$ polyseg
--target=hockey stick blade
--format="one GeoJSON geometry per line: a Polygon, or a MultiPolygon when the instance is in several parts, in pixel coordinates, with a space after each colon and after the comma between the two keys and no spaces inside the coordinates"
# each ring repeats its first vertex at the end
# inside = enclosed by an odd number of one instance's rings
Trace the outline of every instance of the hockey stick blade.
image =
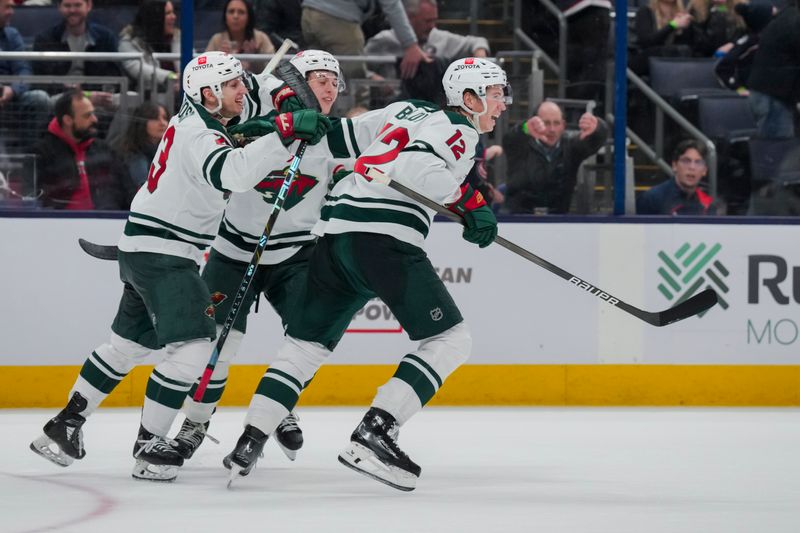
{"type": "Polygon", "coordinates": [[[93,243],[82,238],[78,238],[78,242],[80,247],[89,255],[98,259],[105,260],[116,261],[118,258],[118,249],[116,245],[101,245],[93,243]]]}
{"type": "MultiPolygon", "coordinates": [[[[581,279],[512,242],[498,235],[495,239],[495,243],[528,260],[569,282],[573,285],[630,314],[656,327],[662,327],[696,315],[707,310],[717,303],[718,299],[716,292],[709,288],[693,296],[673,307],[664,311],[655,313],[642,310],[581,279]]],[[[437,212],[437,213],[461,224],[465,223],[462,217],[423,195],[393,180],[384,173],[373,167],[366,170],[367,177],[386,184],[393,189],[437,212]]]]}
{"type": "Polygon", "coordinates": [[[718,301],[718,295],[713,289],[708,288],[673,307],[659,313],[655,313],[652,321],[642,318],[648,322],[659,327],[668,325],[701,313],[713,307],[718,301]]]}

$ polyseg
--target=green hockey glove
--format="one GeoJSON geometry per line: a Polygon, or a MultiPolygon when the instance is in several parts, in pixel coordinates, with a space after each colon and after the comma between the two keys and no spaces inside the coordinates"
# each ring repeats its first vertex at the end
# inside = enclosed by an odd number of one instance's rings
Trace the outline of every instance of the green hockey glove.
{"type": "Polygon", "coordinates": [[[305,140],[313,145],[318,143],[327,132],[331,125],[330,120],[325,116],[313,110],[302,110],[293,112],[280,114],[275,119],[275,124],[279,133],[285,142],[290,142],[296,139],[305,140]]]}
{"type": "Polygon", "coordinates": [[[354,171],[346,169],[343,165],[338,165],[334,170],[332,176],[331,182],[331,186],[335,185],[340,181],[351,175],[354,171]]]}
{"type": "Polygon", "coordinates": [[[276,89],[271,93],[274,109],[282,113],[287,112],[292,112],[302,110],[306,108],[301,99],[297,97],[295,91],[285,84],[276,89]]]}
{"type": "Polygon", "coordinates": [[[462,196],[448,207],[449,210],[461,215],[464,219],[465,224],[462,236],[467,241],[478,245],[482,248],[489,246],[495,239],[497,235],[497,220],[491,209],[486,203],[481,193],[472,189],[470,185],[465,185],[461,187],[462,196]]]}
{"type": "Polygon", "coordinates": [[[273,121],[263,116],[259,116],[227,128],[228,133],[240,146],[255,139],[269,134],[275,132],[277,129],[273,121]]]}

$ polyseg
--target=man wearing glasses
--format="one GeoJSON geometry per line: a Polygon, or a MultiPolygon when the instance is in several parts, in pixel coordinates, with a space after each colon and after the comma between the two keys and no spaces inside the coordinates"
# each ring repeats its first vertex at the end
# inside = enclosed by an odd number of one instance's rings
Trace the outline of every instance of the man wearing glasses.
{"type": "Polygon", "coordinates": [[[672,157],[672,169],[675,177],[652,188],[641,195],[637,201],[637,214],[666,215],[711,215],[716,214],[716,206],[712,197],[698,187],[699,183],[707,175],[707,165],[706,161],[707,153],[705,146],[697,140],[684,140],[677,145],[672,157]]]}

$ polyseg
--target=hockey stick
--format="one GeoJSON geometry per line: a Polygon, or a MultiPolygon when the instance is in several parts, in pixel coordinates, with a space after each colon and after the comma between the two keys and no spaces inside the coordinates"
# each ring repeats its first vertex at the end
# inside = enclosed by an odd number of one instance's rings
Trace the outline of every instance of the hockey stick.
{"type": "MultiPolygon", "coordinates": [[[[230,309],[217,340],[216,344],[193,397],[193,401],[200,402],[208,385],[227,338],[239,313],[259,264],[261,256],[267,244],[270,235],[298,169],[308,143],[302,140],[285,175],[283,183],[279,191],[262,234],[231,305],[230,309]]],[[[307,108],[321,111],[318,100],[306,83],[303,75],[291,63],[285,62],[276,69],[286,83],[292,88],[307,108]]]]}
{"type": "MultiPolygon", "coordinates": [[[[608,303],[654,326],[660,327],[668,325],[700,313],[714,306],[717,302],[717,293],[710,288],[694,295],[673,307],[659,312],[648,312],[631,305],[532,253],[498,235],[495,240],[497,244],[530,261],[567,281],[576,287],[595,296],[608,303]]],[[[375,167],[371,167],[366,171],[367,176],[385,185],[434,210],[441,215],[463,224],[463,219],[457,214],[421,194],[390,178],[375,167]]]]}
{"type": "MultiPolygon", "coordinates": [[[[89,255],[98,259],[114,261],[118,259],[118,249],[116,245],[102,245],[91,242],[79,237],[78,242],[80,247],[89,255]]],[[[267,75],[273,72],[278,64],[283,58],[290,48],[299,48],[291,39],[286,38],[262,71],[259,76],[267,75]]]]}
{"type": "Polygon", "coordinates": [[[82,238],[78,238],[78,242],[80,247],[89,255],[98,259],[116,261],[118,258],[118,249],[116,245],[101,245],[93,243],[82,238]]]}

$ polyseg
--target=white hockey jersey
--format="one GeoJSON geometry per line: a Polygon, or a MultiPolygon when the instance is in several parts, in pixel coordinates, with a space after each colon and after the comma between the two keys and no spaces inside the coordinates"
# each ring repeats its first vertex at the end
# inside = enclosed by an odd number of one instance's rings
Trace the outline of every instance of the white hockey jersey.
{"type": "MultiPolygon", "coordinates": [[[[265,169],[274,168],[276,162],[284,161],[288,154],[277,134],[266,135],[243,148],[236,148],[221,123],[213,118],[206,109],[185,98],[180,112],[172,118],[158,148],[146,182],[134,197],[128,220],[118,246],[120,250],[128,252],[154,252],[188,258],[200,264],[204,250],[213,242],[231,191],[246,191],[258,184],[266,175],[265,169]]],[[[250,116],[256,114],[255,105],[247,105],[243,115],[250,116]]]]}
{"type": "MultiPolygon", "coordinates": [[[[319,219],[321,209],[329,192],[330,180],[334,169],[340,164],[352,169],[358,150],[351,120],[333,118],[332,127],[320,143],[307,147],[299,167],[260,259],[260,264],[277,264],[291,257],[304,245],[313,242],[316,238],[311,231],[319,219]]],[[[270,171],[254,190],[233,194],[226,209],[217,237],[213,244],[214,249],[230,258],[244,262],[250,261],[259,239],[263,232],[279,190],[283,183],[284,173],[293,158],[291,154],[270,171]]],[[[288,150],[293,154],[299,145],[297,140],[288,150]]],[[[365,140],[365,146],[374,139],[374,135],[365,140]]]]}
{"type": "MultiPolygon", "coordinates": [[[[478,138],[478,132],[462,114],[440,109],[429,102],[410,100],[393,103],[382,109],[369,112],[353,119],[353,137],[357,143],[367,147],[361,154],[357,154],[357,162],[370,167],[376,167],[395,180],[441,204],[451,203],[459,198],[461,184],[472,167],[478,138]],[[364,139],[375,139],[368,146],[364,139]]],[[[385,234],[422,248],[435,212],[383,184],[371,182],[355,174],[337,183],[321,213],[321,219],[313,231],[316,235],[356,232],[365,232],[385,234]]]]}

